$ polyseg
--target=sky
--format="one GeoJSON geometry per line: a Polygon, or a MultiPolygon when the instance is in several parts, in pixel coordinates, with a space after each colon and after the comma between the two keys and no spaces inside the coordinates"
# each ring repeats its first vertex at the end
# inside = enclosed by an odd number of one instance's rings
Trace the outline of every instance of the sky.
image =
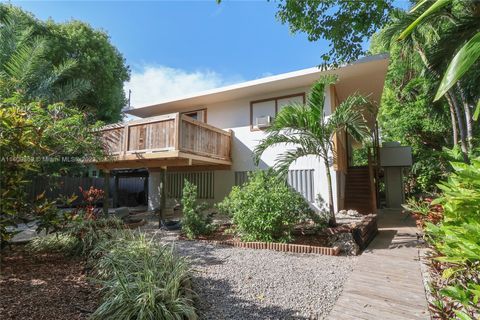
{"type": "Polygon", "coordinates": [[[277,5],[272,1],[224,1],[219,5],[213,0],[200,1],[10,1],[15,5],[19,6],[43,20],[51,18],[57,22],[63,22],[73,19],[85,21],[94,27],[102,29],[110,35],[111,41],[124,56],[131,70],[131,80],[125,84],[125,91],[132,90],[132,106],[139,107],[177,96],[267,76],[316,66],[321,62],[320,55],[328,49],[328,43],[322,40],[314,43],[308,41],[304,34],[291,34],[288,27],[280,23],[275,16],[277,5]]]}

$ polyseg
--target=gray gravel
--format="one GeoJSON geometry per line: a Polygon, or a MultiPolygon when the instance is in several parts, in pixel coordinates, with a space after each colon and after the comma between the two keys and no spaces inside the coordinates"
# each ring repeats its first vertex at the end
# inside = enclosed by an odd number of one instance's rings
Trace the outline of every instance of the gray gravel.
{"type": "Polygon", "coordinates": [[[176,250],[182,255],[188,257],[191,261],[194,272],[193,286],[199,296],[197,305],[202,318],[211,319],[324,319],[341,293],[343,285],[350,273],[356,261],[356,257],[337,257],[307,254],[284,253],[266,250],[254,250],[211,245],[192,241],[175,241],[176,250]]]}

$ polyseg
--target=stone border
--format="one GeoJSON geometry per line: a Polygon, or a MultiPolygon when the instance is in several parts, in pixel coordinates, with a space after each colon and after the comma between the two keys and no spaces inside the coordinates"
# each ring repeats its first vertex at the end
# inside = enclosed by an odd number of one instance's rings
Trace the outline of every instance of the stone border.
{"type": "Polygon", "coordinates": [[[271,250],[283,252],[302,253],[309,253],[327,255],[335,256],[339,255],[340,251],[340,247],[324,247],[307,245],[291,244],[285,243],[263,242],[251,242],[229,241],[207,240],[196,240],[198,241],[210,244],[217,245],[223,245],[250,249],[271,250]]]}
{"type": "Polygon", "coordinates": [[[422,277],[422,280],[424,287],[427,306],[431,319],[433,319],[434,314],[429,305],[435,301],[432,290],[430,286],[433,282],[433,279],[430,273],[430,269],[428,261],[430,260],[428,253],[432,253],[432,249],[427,247],[418,249],[418,254],[420,265],[420,269],[422,277]]]}

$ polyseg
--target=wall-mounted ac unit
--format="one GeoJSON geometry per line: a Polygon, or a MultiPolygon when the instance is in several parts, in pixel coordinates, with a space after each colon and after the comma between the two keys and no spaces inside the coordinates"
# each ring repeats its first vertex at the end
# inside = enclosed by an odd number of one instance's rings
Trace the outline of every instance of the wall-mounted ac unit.
{"type": "Polygon", "coordinates": [[[272,117],[270,116],[264,116],[262,117],[258,117],[256,118],[256,122],[255,126],[258,128],[263,128],[268,127],[271,125],[272,117]]]}

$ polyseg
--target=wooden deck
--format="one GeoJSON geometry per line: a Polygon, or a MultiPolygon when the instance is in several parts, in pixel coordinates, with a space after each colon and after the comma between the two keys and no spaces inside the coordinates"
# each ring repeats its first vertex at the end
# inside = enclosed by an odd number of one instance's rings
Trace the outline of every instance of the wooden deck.
{"type": "Polygon", "coordinates": [[[222,166],[227,167],[231,165],[231,145],[232,133],[193,119],[180,113],[175,113],[106,126],[99,131],[106,151],[109,157],[103,161],[95,162],[96,166],[102,169],[133,168],[166,167],[213,166],[222,166]]]}
{"type": "Polygon", "coordinates": [[[328,319],[337,320],[354,320],[362,319],[367,320],[380,319],[397,320],[430,319],[422,279],[418,244],[416,234],[417,230],[413,221],[400,214],[400,210],[381,210],[379,214],[379,234],[360,257],[354,270],[344,287],[342,294],[329,315],[328,319]]]}

